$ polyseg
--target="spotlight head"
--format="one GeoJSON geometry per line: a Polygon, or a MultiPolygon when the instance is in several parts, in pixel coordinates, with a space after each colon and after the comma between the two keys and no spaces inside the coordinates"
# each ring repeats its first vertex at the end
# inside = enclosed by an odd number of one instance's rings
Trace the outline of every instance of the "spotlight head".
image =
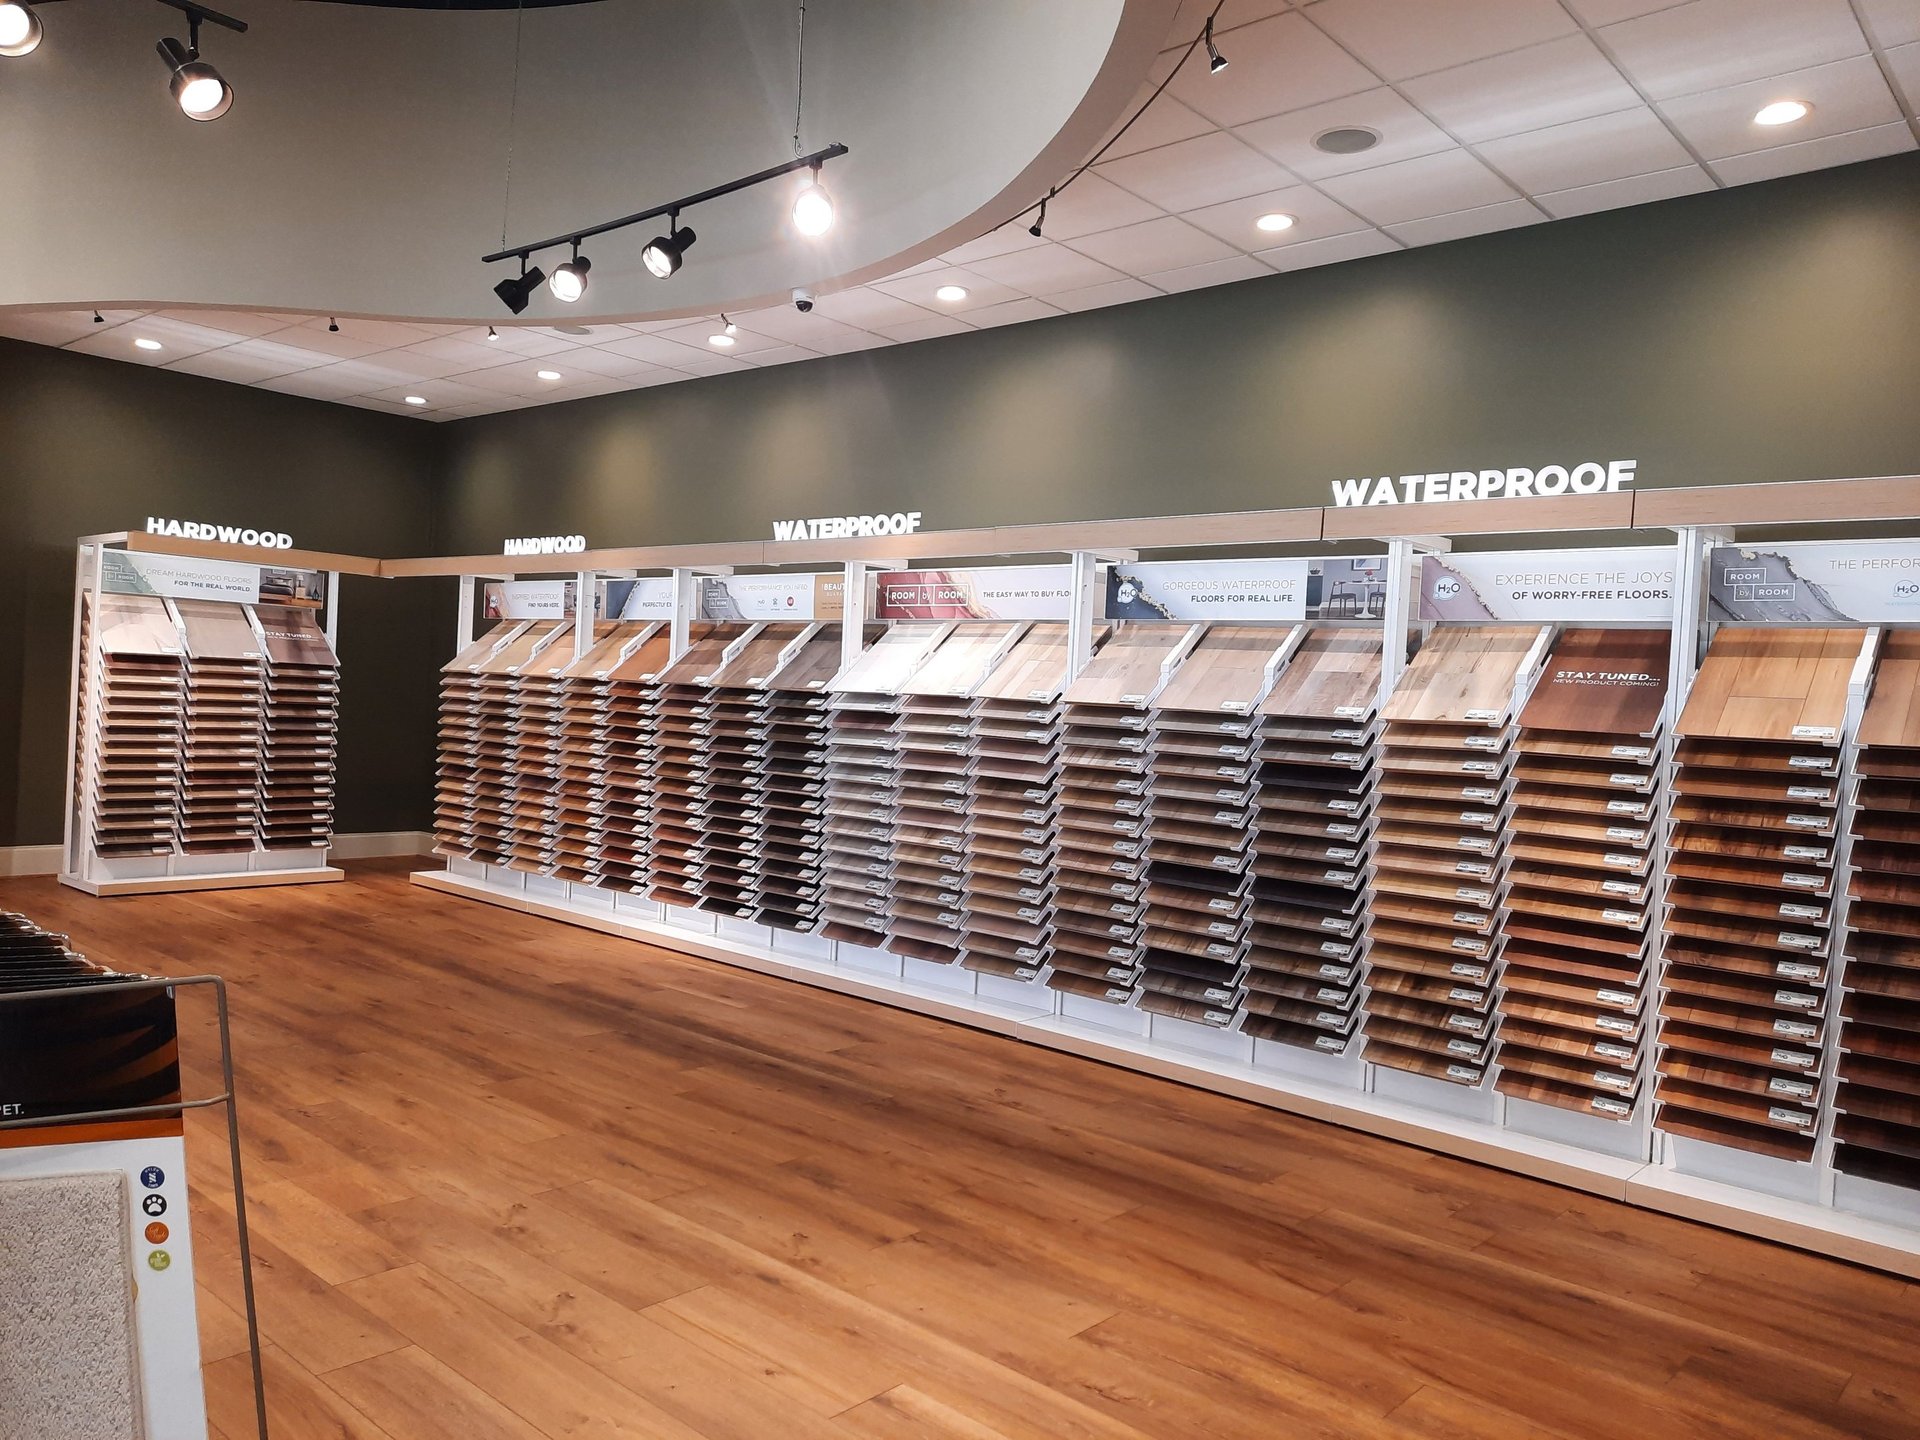
{"type": "Polygon", "coordinates": [[[156,49],[171,72],[170,89],[176,102],[187,117],[197,121],[211,121],[222,117],[231,109],[234,91],[214,67],[199,59],[197,46],[184,46],[170,37],[158,41],[156,49]]]}
{"type": "Polygon", "coordinates": [[[1213,21],[1210,15],[1204,27],[1204,41],[1209,57],[1209,70],[1211,74],[1217,74],[1228,66],[1228,61],[1218,50],[1213,37],[1213,21]]]}
{"type": "Polygon", "coordinates": [[[501,281],[494,288],[495,293],[512,313],[518,315],[526,309],[532,293],[546,278],[543,271],[537,266],[528,269],[522,256],[522,274],[501,281]]]}
{"type": "Polygon", "coordinates": [[[328,329],[329,333],[339,333],[340,329],[336,317],[330,317],[328,329]]]}
{"type": "Polygon", "coordinates": [[[664,279],[671,277],[681,266],[685,252],[697,238],[691,228],[671,225],[669,235],[655,237],[642,252],[643,262],[650,273],[657,278],[664,279]]]}
{"type": "Polygon", "coordinates": [[[575,253],[574,258],[557,266],[548,282],[550,290],[557,299],[567,303],[577,302],[584,294],[587,288],[591,261],[575,253]]]}
{"type": "Polygon", "coordinates": [[[40,19],[25,0],[6,0],[0,6],[0,56],[11,57],[25,56],[35,50],[43,38],[43,31],[40,19]]]}
{"type": "Polygon", "coordinates": [[[500,338],[493,326],[489,325],[486,338],[489,341],[496,341],[500,338]]]}
{"type": "Polygon", "coordinates": [[[823,235],[832,228],[835,218],[834,205],[830,194],[819,181],[820,168],[817,164],[812,167],[812,176],[806,187],[796,196],[792,209],[794,227],[803,235],[811,238],[823,235]]]}

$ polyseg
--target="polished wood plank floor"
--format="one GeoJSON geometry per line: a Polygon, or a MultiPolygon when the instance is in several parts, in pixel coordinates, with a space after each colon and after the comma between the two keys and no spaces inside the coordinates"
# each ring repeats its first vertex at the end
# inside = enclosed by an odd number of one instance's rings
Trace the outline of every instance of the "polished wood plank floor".
{"type": "MultiPolygon", "coordinates": [[[[105,960],[231,978],[275,1435],[281,1440],[905,1440],[1138,1440],[1142,1437],[1912,1437],[1920,1428],[1920,1286],[879,1006],[415,890],[398,862],[378,862],[337,886],[98,902],[41,880],[0,882],[0,907],[27,910],[105,960]]],[[[203,1116],[191,1131],[209,1394],[219,1440],[253,1436],[220,1130],[203,1116]]],[[[210,1084],[208,1026],[195,1023],[198,1083],[210,1084]]]]}

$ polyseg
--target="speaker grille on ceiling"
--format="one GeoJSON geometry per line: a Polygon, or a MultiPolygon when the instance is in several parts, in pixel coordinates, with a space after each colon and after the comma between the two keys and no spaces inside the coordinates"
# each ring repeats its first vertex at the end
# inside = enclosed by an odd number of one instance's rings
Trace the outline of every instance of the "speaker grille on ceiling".
{"type": "Polygon", "coordinates": [[[1312,145],[1326,153],[1340,155],[1360,153],[1375,146],[1381,138],[1378,132],[1362,127],[1337,127],[1323,132],[1313,138],[1312,145]]]}

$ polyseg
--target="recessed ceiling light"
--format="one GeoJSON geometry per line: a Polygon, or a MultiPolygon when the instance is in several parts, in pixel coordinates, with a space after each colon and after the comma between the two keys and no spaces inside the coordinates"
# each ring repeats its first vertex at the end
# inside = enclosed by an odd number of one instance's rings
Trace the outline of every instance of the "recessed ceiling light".
{"type": "Polygon", "coordinates": [[[556,371],[543,369],[537,372],[538,378],[544,381],[557,381],[562,378],[561,373],[556,371]]]}
{"type": "Polygon", "coordinates": [[[1324,153],[1346,155],[1361,153],[1377,145],[1381,138],[1379,132],[1365,127],[1335,127],[1313,137],[1312,144],[1324,153]]]}
{"type": "Polygon", "coordinates": [[[427,404],[426,398],[418,395],[409,395],[405,397],[405,403],[411,406],[423,406],[427,404]]]}
{"type": "Polygon", "coordinates": [[[1290,229],[1297,223],[1294,215],[1278,212],[1271,212],[1259,216],[1255,222],[1258,229],[1264,232],[1278,232],[1290,229]]]}
{"type": "Polygon", "coordinates": [[[1754,116],[1754,123],[1763,126],[1779,126],[1794,123],[1804,118],[1812,108],[1808,103],[1789,99],[1772,102],[1761,108],[1754,116]]]}
{"type": "Polygon", "coordinates": [[[137,348],[147,351],[159,351],[163,349],[162,343],[149,338],[141,337],[134,341],[137,348]]]}
{"type": "Polygon", "coordinates": [[[723,348],[730,348],[736,344],[735,338],[731,335],[721,332],[712,334],[707,337],[707,343],[712,346],[723,348]]]}
{"type": "Polygon", "coordinates": [[[942,302],[951,303],[957,303],[966,299],[969,293],[966,288],[958,285],[950,284],[939,286],[935,293],[935,297],[942,302]]]}

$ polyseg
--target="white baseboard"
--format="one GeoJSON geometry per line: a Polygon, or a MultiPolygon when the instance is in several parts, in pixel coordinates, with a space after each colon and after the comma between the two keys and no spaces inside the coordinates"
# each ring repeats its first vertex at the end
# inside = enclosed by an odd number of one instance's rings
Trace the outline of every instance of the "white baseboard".
{"type": "MultiPolygon", "coordinates": [[[[328,857],[334,861],[374,858],[426,856],[432,853],[432,838],[429,832],[410,831],[362,832],[335,836],[328,857]]],[[[63,850],[61,844],[0,847],[0,878],[51,875],[59,874],[63,850]]]]}

